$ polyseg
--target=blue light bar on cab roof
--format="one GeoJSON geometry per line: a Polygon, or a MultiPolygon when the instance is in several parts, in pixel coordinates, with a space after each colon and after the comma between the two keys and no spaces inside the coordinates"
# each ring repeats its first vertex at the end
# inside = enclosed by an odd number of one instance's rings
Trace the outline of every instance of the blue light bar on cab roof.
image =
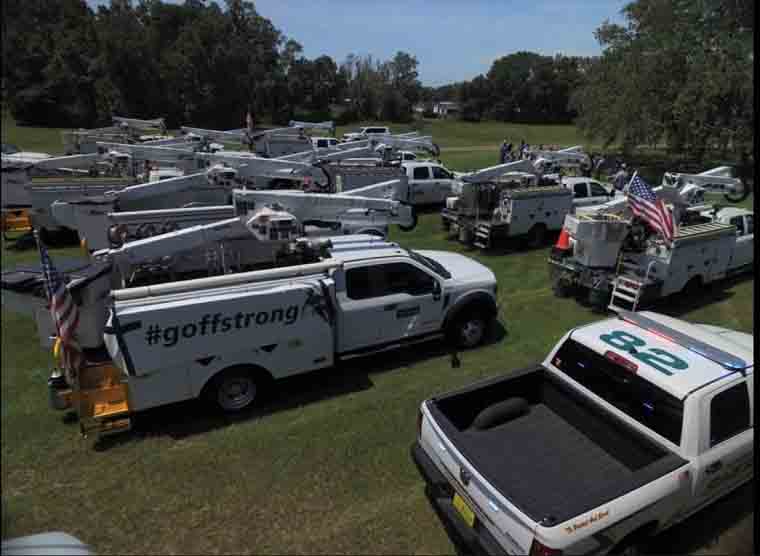
{"type": "Polygon", "coordinates": [[[617,317],[623,320],[662,337],[682,347],[700,355],[714,362],[731,371],[738,371],[746,369],[750,366],[747,362],[738,357],[671,328],[654,320],[635,312],[620,310],[617,317]]]}

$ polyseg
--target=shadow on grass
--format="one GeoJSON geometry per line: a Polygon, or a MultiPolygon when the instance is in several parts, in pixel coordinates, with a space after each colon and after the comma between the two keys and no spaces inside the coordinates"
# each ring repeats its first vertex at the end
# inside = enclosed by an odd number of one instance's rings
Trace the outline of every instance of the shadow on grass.
{"type": "Polygon", "coordinates": [[[537,245],[531,245],[526,236],[520,236],[498,239],[495,244],[487,249],[482,249],[474,247],[471,250],[476,250],[486,257],[498,257],[515,253],[525,253],[547,249],[555,244],[559,235],[557,230],[552,232],[547,232],[543,242],[537,245]]]}
{"type": "Polygon", "coordinates": [[[710,553],[721,554],[737,553],[754,554],[753,526],[747,528],[748,534],[743,531],[730,531],[754,511],[754,481],[751,481],[677,525],[661,534],[654,537],[647,548],[650,554],[691,554],[698,550],[710,549],[710,553]]]}
{"type": "MultiPolygon", "coordinates": [[[[465,363],[468,351],[454,352],[441,340],[431,340],[426,342],[337,363],[334,367],[280,380],[271,385],[261,405],[235,414],[223,414],[199,400],[191,400],[147,410],[133,415],[131,431],[97,439],[93,446],[96,451],[105,451],[117,446],[147,437],[162,436],[179,439],[221,428],[236,423],[262,418],[278,412],[348,394],[367,390],[373,386],[371,375],[385,372],[433,358],[450,355],[452,368],[465,363]]],[[[493,328],[484,345],[490,345],[501,342],[507,335],[507,330],[498,322],[493,328]]]]}
{"type": "Polygon", "coordinates": [[[674,317],[680,317],[690,312],[715,303],[726,301],[734,297],[735,292],[729,290],[733,287],[747,281],[754,279],[754,274],[744,273],[726,279],[703,286],[698,295],[687,295],[683,293],[677,293],[649,304],[643,309],[659,312],[674,317]]]}

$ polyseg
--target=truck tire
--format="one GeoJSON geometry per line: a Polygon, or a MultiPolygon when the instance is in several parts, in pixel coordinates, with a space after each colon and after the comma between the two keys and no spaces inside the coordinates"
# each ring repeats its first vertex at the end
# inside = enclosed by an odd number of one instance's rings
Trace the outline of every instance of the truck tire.
{"type": "Polygon", "coordinates": [[[690,278],[681,290],[681,294],[685,297],[689,297],[698,296],[703,287],[703,281],[701,276],[695,276],[690,278]]]}
{"type": "Polygon", "coordinates": [[[528,231],[527,242],[529,247],[534,248],[543,246],[546,240],[546,226],[543,224],[536,224],[528,231]]]}
{"type": "Polygon", "coordinates": [[[556,278],[552,284],[552,289],[556,297],[561,298],[567,298],[571,296],[573,292],[573,286],[565,280],[561,278],[556,278]]]}
{"type": "Polygon", "coordinates": [[[418,222],[418,216],[416,208],[413,206],[411,206],[412,210],[412,221],[411,225],[407,226],[399,224],[400,229],[405,232],[411,231],[417,226],[418,222]]]}
{"type": "Polygon", "coordinates": [[[235,413],[240,412],[251,407],[261,399],[268,382],[266,373],[256,367],[234,366],[217,373],[204,387],[203,398],[218,409],[226,413],[235,413]]]}
{"type": "Polygon", "coordinates": [[[606,314],[608,306],[611,300],[611,293],[608,289],[596,288],[589,288],[588,293],[588,302],[591,308],[592,312],[600,314],[606,314]]]}
{"type": "Polygon", "coordinates": [[[735,192],[725,191],[724,194],[724,198],[728,201],[733,203],[737,203],[742,201],[746,199],[749,195],[751,191],[749,186],[745,180],[741,180],[741,185],[739,190],[735,192]]]}
{"type": "Polygon", "coordinates": [[[457,347],[463,349],[468,349],[473,348],[480,344],[485,340],[487,336],[494,318],[487,313],[476,305],[470,308],[464,310],[452,320],[447,327],[446,332],[447,339],[452,342],[457,347]]]}
{"type": "Polygon", "coordinates": [[[503,424],[529,412],[530,410],[530,404],[523,398],[513,397],[498,403],[491,405],[480,411],[473,421],[469,429],[477,431],[487,430],[499,425],[503,424]]]}

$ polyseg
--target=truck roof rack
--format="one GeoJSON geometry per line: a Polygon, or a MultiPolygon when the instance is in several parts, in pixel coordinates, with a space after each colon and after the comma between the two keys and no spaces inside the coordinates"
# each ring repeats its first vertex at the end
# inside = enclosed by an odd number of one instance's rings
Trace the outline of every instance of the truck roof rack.
{"type": "Polygon", "coordinates": [[[618,310],[618,318],[658,335],[708,359],[731,371],[743,371],[751,365],[740,358],[669,327],[639,313],[623,310],[618,310]]]}

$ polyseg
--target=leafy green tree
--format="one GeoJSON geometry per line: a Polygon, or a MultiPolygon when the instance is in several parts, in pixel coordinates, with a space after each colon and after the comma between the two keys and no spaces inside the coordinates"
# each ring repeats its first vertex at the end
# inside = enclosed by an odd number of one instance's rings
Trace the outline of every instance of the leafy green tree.
{"type": "Polygon", "coordinates": [[[642,144],[653,145],[664,141],[674,152],[689,152],[701,160],[709,150],[719,149],[724,153],[750,149],[754,118],[753,96],[754,82],[752,69],[754,22],[754,2],[746,0],[639,0],[629,3],[622,11],[628,21],[626,27],[605,22],[595,33],[604,50],[600,59],[589,66],[585,83],[573,97],[573,106],[578,110],[578,125],[589,138],[601,138],[605,143],[620,142],[626,151],[642,144]]]}

